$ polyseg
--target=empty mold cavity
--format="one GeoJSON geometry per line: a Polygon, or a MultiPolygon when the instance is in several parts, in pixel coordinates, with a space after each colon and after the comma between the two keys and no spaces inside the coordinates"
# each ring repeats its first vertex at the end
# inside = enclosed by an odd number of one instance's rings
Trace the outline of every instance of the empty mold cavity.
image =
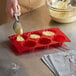
{"type": "Polygon", "coordinates": [[[50,39],[46,38],[41,38],[39,41],[40,44],[48,44],[52,41],[50,39]]]}
{"type": "Polygon", "coordinates": [[[25,42],[24,46],[27,47],[33,47],[37,44],[35,43],[37,42],[29,40],[25,42]]]}
{"type": "Polygon", "coordinates": [[[64,36],[59,35],[55,35],[57,36],[54,36],[54,40],[60,42],[64,42],[65,40],[64,36]]]}

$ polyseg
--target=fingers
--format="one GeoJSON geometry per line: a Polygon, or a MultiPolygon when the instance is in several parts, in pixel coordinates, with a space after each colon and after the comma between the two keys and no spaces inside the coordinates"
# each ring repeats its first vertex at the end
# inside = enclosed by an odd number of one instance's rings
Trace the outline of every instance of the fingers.
{"type": "MultiPolygon", "coordinates": [[[[19,16],[21,15],[20,8],[20,7],[17,0],[15,0],[16,1],[12,3],[15,3],[13,5],[13,9],[14,13],[18,13],[18,17],[19,16]]],[[[14,0],[13,0],[13,1],[14,1],[14,0]]]]}
{"type": "Polygon", "coordinates": [[[18,3],[17,10],[19,11],[18,16],[22,15],[21,14],[21,11],[20,6],[18,3]]]}
{"type": "Polygon", "coordinates": [[[14,14],[17,13],[18,10],[18,16],[22,15],[21,14],[20,10],[20,6],[19,5],[14,8],[9,8],[9,11],[8,12],[11,18],[14,18],[14,14]]]}
{"type": "Polygon", "coordinates": [[[9,12],[10,17],[13,19],[13,14],[14,12],[12,8],[11,8],[9,12]]]}
{"type": "Polygon", "coordinates": [[[14,13],[18,13],[17,12],[18,1],[16,0],[12,0],[12,6],[14,13]]]}
{"type": "Polygon", "coordinates": [[[17,0],[10,0],[10,3],[9,0],[7,0],[6,9],[7,14],[8,13],[11,18],[13,18],[13,15],[18,12],[19,12],[18,16],[22,15],[21,14],[20,9],[20,7],[17,0]]]}

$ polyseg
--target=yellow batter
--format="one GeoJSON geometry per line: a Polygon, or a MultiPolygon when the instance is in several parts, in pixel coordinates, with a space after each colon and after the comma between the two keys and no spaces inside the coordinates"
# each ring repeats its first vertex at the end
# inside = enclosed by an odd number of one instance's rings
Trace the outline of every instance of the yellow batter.
{"type": "Polygon", "coordinates": [[[45,31],[44,30],[43,35],[50,36],[52,36],[56,34],[50,31],[45,31]]]}
{"type": "Polygon", "coordinates": [[[16,24],[15,30],[14,28],[15,33],[19,34],[19,35],[23,34],[23,30],[21,25],[18,21],[16,24]]]}
{"type": "Polygon", "coordinates": [[[31,38],[40,38],[40,35],[35,34],[31,34],[30,37],[31,38]]]}
{"type": "Polygon", "coordinates": [[[24,41],[24,38],[19,35],[18,35],[16,40],[19,41],[24,41]]]}

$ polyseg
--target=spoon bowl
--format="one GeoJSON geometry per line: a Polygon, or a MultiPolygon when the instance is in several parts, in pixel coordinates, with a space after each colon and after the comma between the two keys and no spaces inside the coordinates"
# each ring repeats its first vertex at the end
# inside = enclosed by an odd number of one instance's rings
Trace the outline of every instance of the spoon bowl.
{"type": "Polygon", "coordinates": [[[15,17],[15,21],[13,25],[13,29],[15,32],[16,33],[20,35],[21,34],[23,34],[23,31],[21,23],[19,22],[19,18],[18,14],[15,14],[14,17],[15,17]]]}

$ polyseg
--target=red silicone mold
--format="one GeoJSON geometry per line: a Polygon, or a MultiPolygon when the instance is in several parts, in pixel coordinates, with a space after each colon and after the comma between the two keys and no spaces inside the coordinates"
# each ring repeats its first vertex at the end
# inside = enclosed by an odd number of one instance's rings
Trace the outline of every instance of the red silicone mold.
{"type": "Polygon", "coordinates": [[[30,52],[34,52],[34,51],[42,49],[49,48],[52,46],[60,46],[65,42],[70,42],[70,39],[58,28],[49,28],[51,29],[47,29],[36,31],[25,33],[21,36],[26,40],[24,41],[16,41],[17,35],[9,36],[9,38],[11,41],[13,45],[11,46],[14,52],[18,54],[21,54],[25,52],[26,53],[30,52]],[[45,31],[50,31],[54,33],[55,33],[55,35],[49,36],[43,35],[44,30],[45,31]],[[30,38],[31,33],[32,34],[36,34],[40,36],[40,38],[30,38]]]}

